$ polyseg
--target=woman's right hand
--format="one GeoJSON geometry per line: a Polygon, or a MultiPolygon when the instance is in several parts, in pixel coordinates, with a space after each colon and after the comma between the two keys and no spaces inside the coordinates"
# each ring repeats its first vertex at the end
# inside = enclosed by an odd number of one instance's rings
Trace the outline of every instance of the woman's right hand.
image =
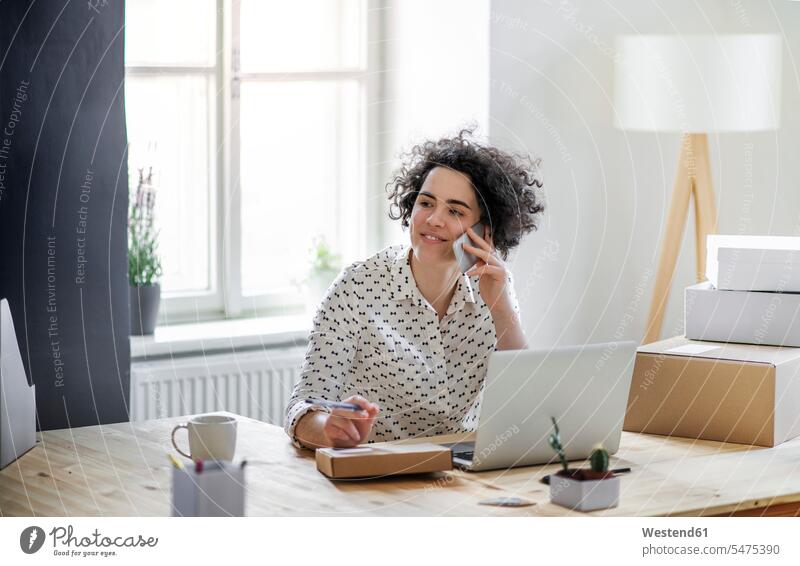
{"type": "Polygon", "coordinates": [[[363,409],[357,412],[341,409],[333,409],[324,422],[323,432],[332,447],[353,447],[366,441],[379,411],[378,405],[369,401],[359,395],[355,395],[342,400],[344,402],[359,405],[363,409]]]}

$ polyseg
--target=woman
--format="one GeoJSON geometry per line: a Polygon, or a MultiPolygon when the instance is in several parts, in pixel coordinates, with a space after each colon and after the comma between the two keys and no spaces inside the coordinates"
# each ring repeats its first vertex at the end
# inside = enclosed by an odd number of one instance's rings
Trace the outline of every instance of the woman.
{"type": "Polygon", "coordinates": [[[536,217],[544,208],[535,190],[542,186],[536,175],[538,162],[480,145],[471,139],[473,130],[462,130],[458,136],[427,142],[413,148],[389,185],[393,211],[389,216],[409,229],[410,245],[393,246],[345,268],[330,287],[316,315],[302,371],[287,408],[285,428],[295,445],[313,448],[325,446],[348,447],[362,443],[475,430],[487,360],[491,351],[527,348],[511,277],[504,260],[525,234],[536,228],[536,217]],[[462,275],[451,246],[466,231],[471,242],[463,248],[480,259],[475,266],[462,275]],[[317,399],[349,402],[362,407],[362,411],[331,410],[312,402],[317,399]],[[486,229],[478,235],[470,227],[480,220],[486,229]]]}

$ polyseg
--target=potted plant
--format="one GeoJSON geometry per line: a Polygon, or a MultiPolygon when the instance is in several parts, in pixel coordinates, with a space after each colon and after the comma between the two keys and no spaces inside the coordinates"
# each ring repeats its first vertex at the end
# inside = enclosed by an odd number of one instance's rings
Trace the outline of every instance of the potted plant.
{"type": "Polygon", "coordinates": [[[159,281],[162,271],[160,259],[157,252],[158,244],[154,220],[155,190],[152,183],[152,167],[145,176],[143,169],[139,169],[139,181],[129,208],[128,247],[130,297],[131,335],[153,334],[156,323],[160,301],[160,285],[159,281]]]}
{"type": "Polygon", "coordinates": [[[555,504],[580,511],[589,511],[614,507],[618,506],[619,496],[619,478],[608,470],[609,458],[608,452],[599,445],[590,455],[590,469],[570,469],[565,456],[556,419],[552,418],[554,429],[548,440],[550,445],[556,452],[563,468],[549,477],[550,493],[551,501],[555,504]]]}
{"type": "Polygon", "coordinates": [[[313,239],[310,254],[311,259],[308,274],[306,280],[306,301],[308,309],[312,316],[331,283],[335,280],[341,269],[341,256],[333,252],[323,236],[318,236],[313,239]]]}

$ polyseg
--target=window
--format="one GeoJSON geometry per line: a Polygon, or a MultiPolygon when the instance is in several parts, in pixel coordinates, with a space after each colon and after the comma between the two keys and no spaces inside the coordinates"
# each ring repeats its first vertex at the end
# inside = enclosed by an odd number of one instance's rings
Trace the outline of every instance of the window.
{"type": "Polygon", "coordinates": [[[126,104],[131,182],[137,182],[139,168],[152,166],[157,190],[156,211],[164,273],[162,318],[167,322],[190,318],[267,314],[302,308],[304,297],[298,284],[304,279],[312,240],[320,235],[349,262],[365,252],[367,205],[366,189],[367,25],[366,0],[293,0],[289,2],[249,0],[128,0],[126,7],[126,104]]]}
{"type": "Polygon", "coordinates": [[[128,163],[132,184],[137,182],[139,168],[152,168],[158,189],[156,205],[160,247],[164,269],[162,284],[165,297],[194,295],[213,299],[217,287],[213,275],[217,259],[211,251],[211,244],[216,236],[215,223],[216,214],[214,181],[216,81],[219,70],[216,61],[216,0],[132,0],[126,6],[126,111],[128,135],[128,163]],[[198,17],[190,21],[181,15],[192,9],[198,17]]]}

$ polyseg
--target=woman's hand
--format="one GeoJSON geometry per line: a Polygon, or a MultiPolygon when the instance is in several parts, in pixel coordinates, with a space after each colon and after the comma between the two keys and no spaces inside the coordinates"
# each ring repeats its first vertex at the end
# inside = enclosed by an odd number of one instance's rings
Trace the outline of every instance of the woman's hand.
{"type": "Polygon", "coordinates": [[[325,421],[323,428],[323,432],[330,445],[336,447],[352,447],[364,442],[368,437],[379,410],[378,405],[370,402],[358,395],[354,395],[343,400],[344,402],[359,405],[363,410],[356,412],[343,409],[333,409],[325,421]]]}
{"type": "Polygon", "coordinates": [[[514,350],[527,348],[527,341],[518,316],[516,315],[510,294],[506,289],[508,274],[505,264],[495,255],[491,237],[486,226],[485,233],[486,240],[477,235],[472,229],[468,227],[468,234],[471,240],[477,243],[479,247],[463,244],[464,249],[479,258],[477,263],[465,273],[469,276],[477,275],[480,281],[479,290],[492,315],[497,337],[496,350],[514,350]]]}
{"type": "Polygon", "coordinates": [[[484,301],[493,313],[499,308],[506,309],[511,305],[504,290],[509,276],[504,263],[495,253],[488,227],[484,227],[484,235],[485,239],[480,236],[470,227],[467,231],[470,240],[477,244],[477,247],[464,243],[463,249],[479,258],[476,264],[465,273],[469,276],[478,276],[480,281],[479,290],[484,301]]]}

